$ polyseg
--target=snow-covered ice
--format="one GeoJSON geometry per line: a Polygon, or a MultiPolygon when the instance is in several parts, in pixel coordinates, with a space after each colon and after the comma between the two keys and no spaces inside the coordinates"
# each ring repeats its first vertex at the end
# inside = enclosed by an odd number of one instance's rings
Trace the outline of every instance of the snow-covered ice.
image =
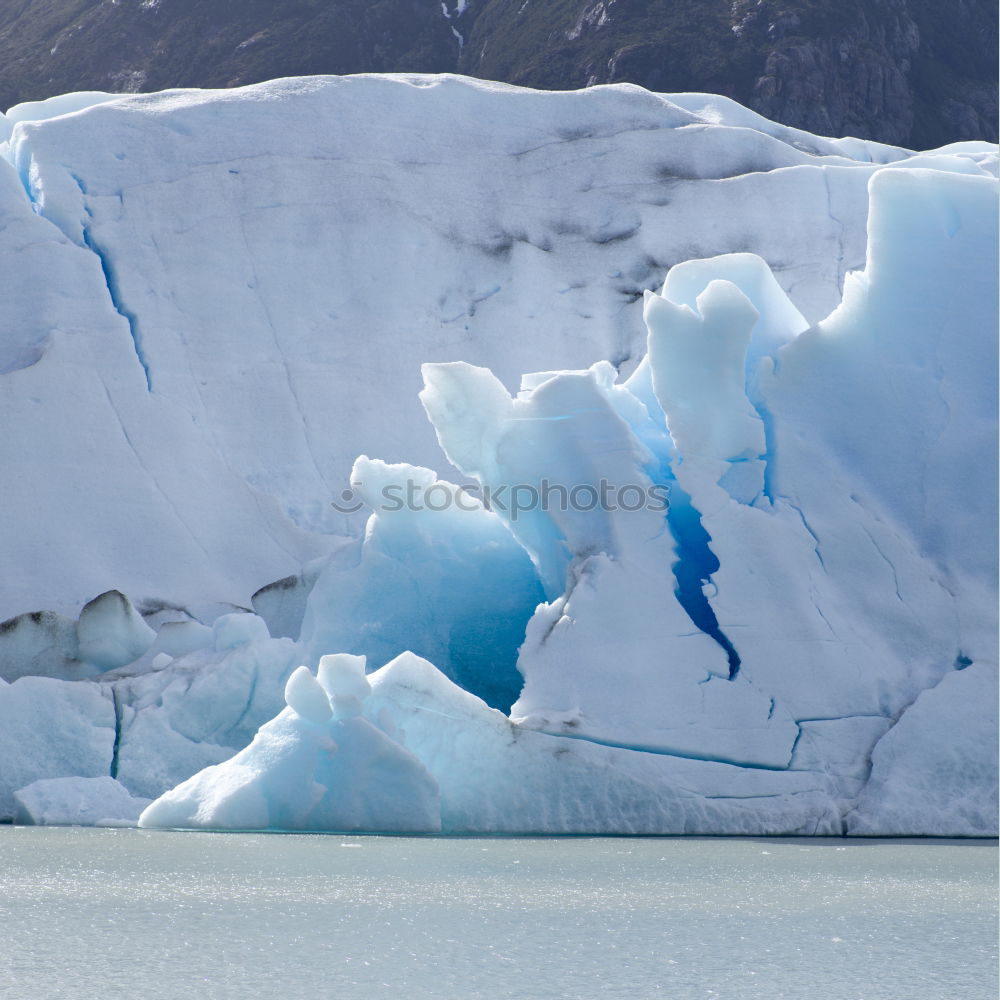
{"type": "MultiPolygon", "coordinates": [[[[452,77],[349,77],[288,80],[224,92],[182,91],[127,97],[38,121],[16,119],[0,176],[0,263],[6,276],[5,335],[0,342],[2,424],[20,429],[0,440],[0,462],[18,488],[3,490],[3,547],[13,565],[33,567],[30,574],[0,578],[0,619],[39,609],[75,616],[87,599],[108,590],[181,605],[210,619],[332,549],[336,532],[362,527],[331,508],[359,454],[434,468],[440,453],[417,404],[421,363],[460,360],[489,368],[510,388],[523,372],[584,368],[605,357],[628,375],[644,354],[641,293],[659,286],[673,263],[750,248],[765,260],[808,321],[823,319],[838,302],[845,271],[864,264],[868,178],[883,159],[906,160],[905,150],[872,152],[786,132],[721,99],[699,98],[695,111],[628,85],[548,94],[452,77]]],[[[988,152],[954,152],[984,178],[988,152]]]]}
{"type": "Polygon", "coordinates": [[[921,693],[897,724],[872,751],[872,774],[847,818],[847,831],[854,835],[995,836],[998,803],[997,724],[997,676],[989,664],[973,665],[946,675],[939,685],[921,693]]]}
{"type": "Polygon", "coordinates": [[[226,92],[177,91],[145,96],[73,95],[13,110],[0,124],[0,263],[8,277],[0,352],[0,530],[8,569],[1,583],[0,692],[0,817],[13,818],[16,792],[35,816],[95,822],[81,789],[104,777],[130,797],[156,799],[142,818],[150,826],[536,832],[982,834],[996,831],[996,147],[970,142],[918,155],[866,141],[808,136],[708,94],[654,95],[628,85],[549,94],[447,76],[290,79],[226,92]]]}

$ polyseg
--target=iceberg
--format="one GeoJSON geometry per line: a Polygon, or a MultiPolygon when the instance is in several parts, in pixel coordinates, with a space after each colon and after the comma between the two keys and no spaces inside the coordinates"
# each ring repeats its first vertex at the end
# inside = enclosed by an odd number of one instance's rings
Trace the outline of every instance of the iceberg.
{"type": "Polygon", "coordinates": [[[365,692],[364,658],[344,656],[323,658],[318,679],[304,666],[292,673],[285,687],[286,709],[260,729],[248,747],[224,763],[207,768],[150,804],[139,817],[138,826],[222,829],[261,829],[347,831],[437,832],[440,828],[439,792],[436,781],[415,758],[360,715],[365,692]]]}

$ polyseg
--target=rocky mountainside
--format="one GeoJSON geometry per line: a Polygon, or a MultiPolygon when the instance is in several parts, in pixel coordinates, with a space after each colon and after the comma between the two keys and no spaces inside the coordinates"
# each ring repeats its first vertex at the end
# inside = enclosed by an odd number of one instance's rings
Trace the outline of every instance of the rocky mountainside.
{"type": "Polygon", "coordinates": [[[370,72],[455,72],[545,89],[573,89],[601,83],[632,82],[660,92],[707,91],[725,94],[777,121],[827,135],[849,134],[922,149],[961,139],[997,139],[997,8],[993,0],[733,0],[289,0],[240,0],[1,0],[0,7],[0,108],[72,90],[148,91],[177,86],[228,87],[289,75],[370,72]]]}

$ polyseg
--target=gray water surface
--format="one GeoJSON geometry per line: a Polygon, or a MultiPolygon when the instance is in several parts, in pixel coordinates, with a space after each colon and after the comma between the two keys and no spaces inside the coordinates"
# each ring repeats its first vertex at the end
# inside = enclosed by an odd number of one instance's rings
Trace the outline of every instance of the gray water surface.
{"type": "Polygon", "coordinates": [[[686,1000],[690,998],[827,1000],[995,1000],[997,993],[996,842],[605,838],[469,839],[171,833],[147,831],[0,827],[0,996],[43,1000],[215,998],[377,1000],[507,998],[534,1000],[686,1000]]]}

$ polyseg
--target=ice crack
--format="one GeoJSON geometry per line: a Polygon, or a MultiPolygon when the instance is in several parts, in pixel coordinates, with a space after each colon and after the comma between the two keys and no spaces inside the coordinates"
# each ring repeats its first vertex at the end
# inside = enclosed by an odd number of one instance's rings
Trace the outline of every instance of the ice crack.
{"type": "Polygon", "coordinates": [[[152,482],[178,521],[211,564],[212,557],[196,533],[182,516],[175,502],[167,495],[158,479],[147,464],[133,441],[106,385],[104,387],[107,401],[118,422],[121,432],[126,443],[133,454],[139,466],[152,482]]]}
{"type": "Polygon", "coordinates": [[[98,258],[112,305],[115,310],[127,323],[135,354],[144,374],[147,391],[152,392],[152,382],[150,366],[143,348],[142,339],[137,315],[126,306],[121,295],[120,283],[110,255],[94,238],[92,224],[92,212],[86,202],[87,189],[81,179],[74,174],[70,174],[83,197],[83,205],[87,220],[82,227],[82,237],[84,246],[98,258]]]}
{"type": "Polygon", "coordinates": [[[838,252],[836,261],[837,275],[837,288],[843,294],[845,271],[845,260],[844,241],[845,227],[843,221],[835,215],[832,209],[833,198],[828,167],[821,167],[826,190],[827,212],[829,219],[838,227],[837,238],[837,244],[838,252]]]}
{"type": "Polygon", "coordinates": [[[554,732],[538,730],[556,738],[576,740],[599,746],[694,761],[725,764],[743,769],[776,772],[784,772],[788,770],[787,766],[781,767],[740,760],[726,756],[688,753],[679,750],[645,744],[624,742],[601,738],[585,734],[566,731],[554,732]]]}
{"type": "Polygon", "coordinates": [[[109,775],[116,780],[118,776],[120,751],[123,733],[124,706],[116,688],[112,686],[111,691],[115,717],[115,733],[109,775]]]}

